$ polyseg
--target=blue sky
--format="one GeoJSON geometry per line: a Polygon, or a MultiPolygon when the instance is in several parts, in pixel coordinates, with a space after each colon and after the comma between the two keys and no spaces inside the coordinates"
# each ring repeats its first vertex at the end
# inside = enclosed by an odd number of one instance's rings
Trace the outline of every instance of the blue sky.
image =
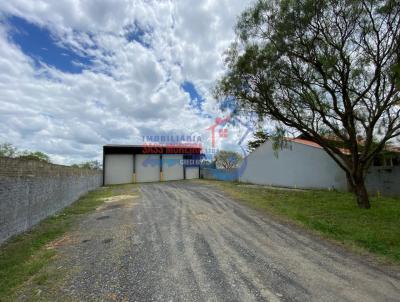
{"type": "Polygon", "coordinates": [[[145,47],[148,48],[150,47],[149,41],[147,41],[146,37],[152,32],[152,28],[145,29],[141,27],[138,23],[139,22],[135,22],[134,24],[127,27],[127,31],[125,35],[126,39],[130,42],[134,41],[139,43],[145,47]]]}
{"type": "MultiPolygon", "coordinates": [[[[236,18],[249,2],[240,0],[202,1],[179,1],[79,0],[37,1],[34,6],[30,0],[0,1],[0,142],[9,142],[21,149],[38,150],[49,154],[54,162],[67,164],[81,161],[101,158],[101,146],[110,143],[137,144],[142,142],[143,135],[202,135],[204,145],[211,139],[207,129],[215,122],[215,118],[224,116],[210,92],[216,80],[224,73],[223,53],[234,39],[233,28],[236,18]]],[[[218,142],[220,148],[234,148],[243,131],[235,128],[230,130],[229,137],[218,142]]]]}
{"type": "Polygon", "coordinates": [[[184,91],[188,93],[190,97],[189,104],[194,108],[200,111],[204,110],[203,109],[202,106],[205,101],[203,97],[203,96],[200,95],[193,83],[189,81],[184,81],[181,86],[184,91]]]}
{"type": "MultiPolygon", "coordinates": [[[[12,41],[20,47],[23,53],[31,58],[39,65],[44,63],[61,71],[69,73],[81,73],[83,69],[89,69],[92,63],[90,57],[80,54],[67,46],[63,45],[61,40],[57,39],[46,27],[41,27],[20,17],[10,16],[7,21],[12,30],[10,34],[12,41]]],[[[200,112],[203,110],[202,105],[205,100],[200,94],[193,83],[189,81],[184,81],[181,85],[182,89],[189,94],[189,105],[200,112]]],[[[145,47],[151,47],[145,38],[146,32],[137,24],[129,27],[125,36],[128,42],[136,41],[145,47]]],[[[96,101],[96,105],[102,106],[101,102],[96,101]]]]}
{"type": "Polygon", "coordinates": [[[75,73],[80,73],[84,69],[89,67],[91,63],[90,57],[78,53],[71,49],[62,45],[62,41],[58,39],[45,27],[41,27],[29,22],[21,17],[11,16],[7,18],[8,25],[12,28],[10,35],[13,42],[20,47],[23,53],[33,59],[38,64],[43,63],[58,69],[64,72],[75,73]]]}

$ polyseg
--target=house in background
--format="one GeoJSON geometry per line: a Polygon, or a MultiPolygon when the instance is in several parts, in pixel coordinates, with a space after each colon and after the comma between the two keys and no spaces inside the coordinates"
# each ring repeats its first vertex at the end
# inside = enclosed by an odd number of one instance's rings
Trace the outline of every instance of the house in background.
{"type": "MultiPolygon", "coordinates": [[[[299,188],[329,189],[333,189],[341,191],[348,191],[348,186],[345,173],[337,164],[323,149],[320,145],[314,142],[300,138],[289,139],[284,148],[276,152],[273,148],[272,141],[267,141],[247,156],[238,171],[239,181],[243,182],[266,185],[299,188]]],[[[400,149],[392,147],[388,151],[384,157],[378,157],[368,171],[366,178],[366,186],[370,193],[380,193],[390,195],[400,195],[400,149]]]]}

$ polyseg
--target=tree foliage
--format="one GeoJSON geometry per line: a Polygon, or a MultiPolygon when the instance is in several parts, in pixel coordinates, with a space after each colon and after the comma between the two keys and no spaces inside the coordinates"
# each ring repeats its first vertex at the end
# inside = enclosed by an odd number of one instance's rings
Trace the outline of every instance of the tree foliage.
{"type": "Polygon", "coordinates": [[[400,135],[399,89],[395,86],[399,79],[400,46],[400,0],[261,0],[242,14],[236,28],[237,40],[227,52],[228,73],[217,83],[216,96],[221,99],[234,97],[240,107],[239,112],[256,112],[261,118],[268,117],[282,126],[297,130],[303,137],[319,143],[346,173],[350,187],[356,193],[358,205],[364,208],[370,208],[368,196],[365,186],[365,174],[375,156],[384,149],[385,144],[400,135]],[[345,152],[333,142],[340,140],[349,152],[345,152]],[[336,140],[326,139],[327,134],[334,135],[336,140]]]}
{"type": "Polygon", "coordinates": [[[102,169],[102,164],[97,160],[91,160],[93,161],[89,161],[83,162],[79,164],[73,164],[72,167],[88,169],[102,169]]]}
{"type": "Polygon", "coordinates": [[[262,130],[257,130],[253,135],[254,138],[247,143],[248,147],[248,151],[251,152],[253,151],[269,139],[269,137],[268,133],[267,133],[262,130]]]}
{"type": "Polygon", "coordinates": [[[19,150],[14,146],[10,143],[1,143],[0,146],[0,157],[18,158],[22,159],[31,160],[35,160],[49,163],[51,162],[50,157],[46,154],[42,152],[38,151],[27,151],[29,150],[21,151],[19,150]]]}
{"type": "Polygon", "coordinates": [[[237,168],[241,162],[243,158],[239,153],[232,151],[226,151],[220,150],[222,151],[218,151],[214,158],[215,163],[217,168],[230,169],[237,168]]]}
{"type": "Polygon", "coordinates": [[[50,163],[50,157],[46,154],[42,152],[38,151],[33,151],[35,152],[29,151],[24,151],[18,155],[18,158],[29,160],[35,160],[50,163]]]}
{"type": "Polygon", "coordinates": [[[13,144],[7,143],[1,143],[0,146],[0,157],[8,157],[12,158],[16,156],[17,152],[17,148],[12,145],[13,144]]]}

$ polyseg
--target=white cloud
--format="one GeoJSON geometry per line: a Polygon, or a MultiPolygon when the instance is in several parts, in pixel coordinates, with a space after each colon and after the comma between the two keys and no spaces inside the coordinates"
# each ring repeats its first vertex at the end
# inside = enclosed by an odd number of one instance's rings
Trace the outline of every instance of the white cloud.
{"type": "MultiPolygon", "coordinates": [[[[0,140],[10,142],[21,148],[47,152],[57,163],[68,163],[95,158],[100,159],[103,144],[114,143],[141,143],[142,135],[157,134],[188,134],[193,133],[210,134],[205,129],[213,123],[213,119],[204,118],[189,106],[189,94],[182,90],[181,85],[184,81],[192,82],[205,99],[204,110],[216,115],[216,105],[209,92],[215,80],[224,71],[222,54],[234,37],[233,28],[237,16],[249,3],[245,1],[126,1],[122,0],[84,1],[73,0],[45,1],[15,0],[0,2],[0,140]],[[58,44],[91,58],[93,64],[77,74],[68,73],[46,65],[39,66],[12,41],[12,29],[7,22],[8,16],[18,16],[50,31],[58,44]],[[144,43],[126,39],[127,32],[139,25],[144,43]]],[[[231,136],[227,145],[234,145],[238,138],[231,136]]]]}

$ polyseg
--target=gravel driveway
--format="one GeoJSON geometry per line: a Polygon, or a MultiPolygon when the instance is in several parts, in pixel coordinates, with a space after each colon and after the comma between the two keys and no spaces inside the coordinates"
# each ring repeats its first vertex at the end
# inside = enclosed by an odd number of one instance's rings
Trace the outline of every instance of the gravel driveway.
{"type": "Polygon", "coordinates": [[[66,279],[53,295],[57,300],[148,301],[400,301],[400,276],[397,272],[363,262],[353,255],[294,229],[264,217],[228,198],[214,186],[194,181],[146,184],[139,186],[140,197],[130,200],[128,195],[124,206],[110,205],[87,217],[77,229],[74,242],[62,248],[64,256],[57,264],[67,268],[66,279]]]}

